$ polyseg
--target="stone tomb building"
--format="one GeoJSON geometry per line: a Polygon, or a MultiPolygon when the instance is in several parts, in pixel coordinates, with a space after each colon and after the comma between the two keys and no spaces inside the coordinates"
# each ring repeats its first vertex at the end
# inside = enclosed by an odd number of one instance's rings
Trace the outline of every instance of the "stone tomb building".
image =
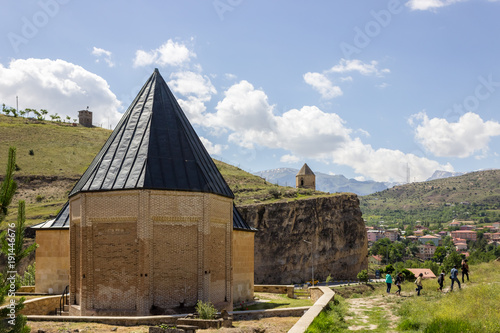
{"type": "Polygon", "coordinates": [[[308,189],[315,190],[315,175],[308,165],[305,163],[299,171],[296,176],[296,188],[303,188],[308,189]]]}
{"type": "MultiPolygon", "coordinates": [[[[233,302],[233,246],[236,240],[233,231],[233,194],[199,139],[159,72],[155,70],[128,109],[106,143],[69,195],[70,237],[70,315],[149,315],[152,309],[165,309],[195,305],[198,300],[210,301],[219,309],[231,310],[233,302]]],[[[244,249],[253,248],[253,237],[245,234],[240,240],[244,249]]],[[[250,283],[250,279],[243,281],[242,285],[250,283]]]]}

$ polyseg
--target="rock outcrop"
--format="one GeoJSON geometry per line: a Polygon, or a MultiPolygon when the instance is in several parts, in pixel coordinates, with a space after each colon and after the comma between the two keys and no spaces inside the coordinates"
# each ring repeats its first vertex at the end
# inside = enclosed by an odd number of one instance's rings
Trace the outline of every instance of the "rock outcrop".
{"type": "Polygon", "coordinates": [[[367,268],[367,235],[357,195],[349,193],[345,193],[337,195],[269,204],[261,204],[242,206],[238,208],[245,220],[253,227],[259,229],[255,236],[255,284],[281,284],[300,283],[311,280],[311,251],[313,255],[313,259],[315,279],[325,280],[329,274],[335,279],[355,278],[359,271],[367,268]]]}

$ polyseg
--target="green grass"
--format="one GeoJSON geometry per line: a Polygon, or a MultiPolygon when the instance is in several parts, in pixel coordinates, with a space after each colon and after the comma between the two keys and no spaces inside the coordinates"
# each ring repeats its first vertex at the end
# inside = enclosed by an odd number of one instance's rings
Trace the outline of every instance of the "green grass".
{"type": "Polygon", "coordinates": [[[345,319],[348,313],[348,306],[344,299],[340,296],[335,296],[334,301],[329,303],[328,307],[318,315],[312,323],[305,332],[308,333],[314,333],[337,332],[344,332],[348,326],[345,319]]]}
{"type": "Polygon", "coordinates": [[[17,118],[0,115],[0,162],[0,175],[5,172],[3,161],[6,161],[9,146],[14,146],[17,150],[16,163],[21,170],[16,171],[15,176],[32,176],[36,175],[47,176],[74,177],[82,174],[110,135],[112,131],[100,128],[88,128],[80,126],[74,127],[66,123],[30,121],[26,122],[25,118],[17,118]],[[30,150],[34,152],[30,156],[30,150]]]}
{"type": "Polygon", "coordinates": [[[299,307],[312,306],[313,302],[309,299],[293,299],[289,298],[286,294],[275,294],[259,293],[255,293],[258,298],[267,302],[256,303],[252,305],[246,306],[235,307],[234,311],[251,310],[279,309],[286,308],[299,307]]]}
{"type": "MultiPolygon", "coordinates": [[[[461,290],[455,289],[455,291],[444,294],[436,292],[436,281],[424,281],[424,288],[422,292],[422,297],[412,297],[401,304],[398,314],[402,319],[398,327],[400,331],[417,332],[500,332],[500,313],[497,308],[500,303],[500,263],[495,262],[471,266],[471,282],[466,284],[461,290]]],[[[450,287],[449,278],[445,287],[450,287]]]]}

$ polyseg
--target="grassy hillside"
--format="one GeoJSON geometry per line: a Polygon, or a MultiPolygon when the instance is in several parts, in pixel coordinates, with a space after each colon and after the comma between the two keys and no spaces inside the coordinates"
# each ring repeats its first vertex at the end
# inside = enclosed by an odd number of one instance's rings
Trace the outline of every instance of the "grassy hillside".
{"type": "Polygon", "coordinates": [[[470,173],[460,176],[434,180],[426,182],[414,183],[398,186],[360,198],[362,210],[365,218],[380,219],[388,221],[405,221],[409,219],[436,222],[440,220],[444,222],[455,218],[465,220],[498,219],[500,206],[500,170],[489,170],[470,173]]]}
{"type": "MultiPolygon", "coordinates": [[[[26,201],[27,224],[32,225],[54,217],[67,199],[67,195],[111,134],[110,130],[99,128],[87,128],[80,126],[75,127],[66,123],[59,123],[48,121],[36,121],[0,115],[0,180],[4,176],[9,145],[17,148],[17,157],[16,162],[18,169],[15,174],[18,185],[18,191],[14,199],[7,221],[16,220],[16,202],[21,199],[26,201]]],[[[278,186],[272,184],[257,176],[251,174],[241,169],[219,161],[214,160],[218,168],[235,195],[235,203],[242,204],[287,200],[315,195],[326,195],[323,193],[278,186]]]]}

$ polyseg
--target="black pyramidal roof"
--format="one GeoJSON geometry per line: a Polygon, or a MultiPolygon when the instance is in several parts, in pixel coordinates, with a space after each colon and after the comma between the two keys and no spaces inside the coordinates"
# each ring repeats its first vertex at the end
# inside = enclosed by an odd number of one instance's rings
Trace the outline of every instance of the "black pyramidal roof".
{"type": "Polygon", "coordinates": [[[69,195],[70,197],[81,192],[104,191],[130,189],[155,189],[206,192],[234,198],[233,193],[218,170],[160,73],[156,69],[123,116],[116,128],[69,195]]]}

